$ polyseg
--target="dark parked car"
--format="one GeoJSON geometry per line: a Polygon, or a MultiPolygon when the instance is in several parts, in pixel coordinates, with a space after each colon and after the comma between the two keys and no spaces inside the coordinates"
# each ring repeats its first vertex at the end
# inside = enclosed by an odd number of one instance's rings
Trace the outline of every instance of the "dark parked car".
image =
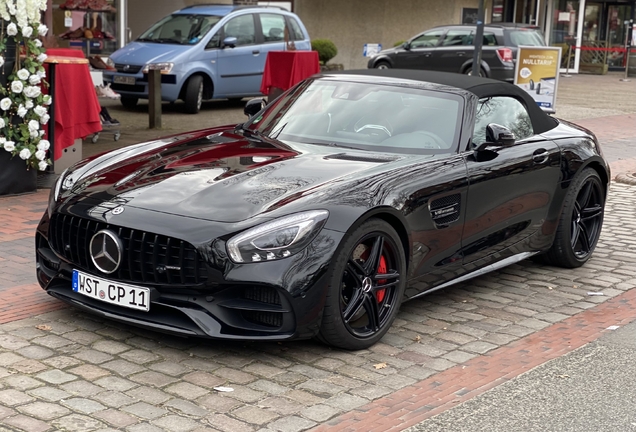
{"type": "Polygon", "coordinates": [[[396,70],[367,70],[318,75],[295,86],[243,124],[191,132],[120,149],[82,161],[65,171],[51,192],[49,207],[36,230],[37,280],[50,295],[106,318],[179,335],[229,339],[282,340],[316,337],[332,346],[358,350],[376,343],[388,330],[402,302],[536,255],[556,266],[579,267],[589,259],[600,235],[610,172],[593,133],[550,117],[520,88],[489,79],[444,73],[396,70]]]}
{"type": "MultiPolygon", "coordinates": [[[[419,34],[400,46],[382,51],[368,61],[368,68],[392,68],[430,70],[467,74],[472,74],[474,47],[474,35],[477,28],[473,25],[451,25],[437,27],[419,34]]],[[[480,69],[480,76],[512,82],[514,78],[515,63],[518,46],[542,46],[546,45],[539,27],[511,23],[509,24],[491,24],[484,27],[482,58],[480,69]]]]}

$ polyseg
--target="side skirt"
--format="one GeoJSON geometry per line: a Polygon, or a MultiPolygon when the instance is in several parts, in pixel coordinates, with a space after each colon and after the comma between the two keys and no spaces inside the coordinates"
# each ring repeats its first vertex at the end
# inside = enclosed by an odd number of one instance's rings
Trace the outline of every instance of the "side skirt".
{"type": "Polygon", "coordinates": [[[517,254],[495,263],[491,264],[447,282],[441,284],[410,298],[409,300],[414,299],[433,292],[465,281],[505,267],[524,260],[541,252],[522,252],[524,253],[517,254]]]}

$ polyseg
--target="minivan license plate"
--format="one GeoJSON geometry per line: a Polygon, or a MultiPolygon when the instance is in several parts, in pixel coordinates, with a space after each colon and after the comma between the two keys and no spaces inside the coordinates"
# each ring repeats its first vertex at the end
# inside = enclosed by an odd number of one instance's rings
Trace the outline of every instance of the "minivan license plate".
{"type": "Polygon", "coordinates": [[[90,275],[77,270],[73,270],[72,285],[73,291],[86,296],[108,303],[124,307],[149,312],[149,303],[150,291],[148,288],[138,287],[126,284],[118,283],[90,275]]]}
{"type": "Polygon", "coordinates": [[[113,82],[117,84],[134,85],[135,85],[136,81],[135,77],[121,76],[114,76],[113,78],[113,82]]]}

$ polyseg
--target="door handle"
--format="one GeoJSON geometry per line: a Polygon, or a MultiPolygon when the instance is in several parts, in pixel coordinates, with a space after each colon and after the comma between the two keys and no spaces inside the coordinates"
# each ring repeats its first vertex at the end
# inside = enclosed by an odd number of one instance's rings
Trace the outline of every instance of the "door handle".
{"type": "Polygon", "coordinates": [[[467,54],[464,52],[458,52],[457,55],[459,57],[463,57],[467,54]]]}
{"type": "Polygon", "coordinates": [[[260,54],[260,51],[258,50],[254,50],[253,49],[252,54],[256,55],[260,54]]]}
{"type": "Polygon", "coordinates": [[[537,164],[541,164],[546,162],[549,158],[549,152],[546,150],[541,148],[541,149],[536,150],[533,154],[533,161],[537,164]]]}
{"type": "Polygon", "coordinates": [[[431,55],[431,53],[426,53],[422,56],[426,57],[430,57],[431,55]]]}

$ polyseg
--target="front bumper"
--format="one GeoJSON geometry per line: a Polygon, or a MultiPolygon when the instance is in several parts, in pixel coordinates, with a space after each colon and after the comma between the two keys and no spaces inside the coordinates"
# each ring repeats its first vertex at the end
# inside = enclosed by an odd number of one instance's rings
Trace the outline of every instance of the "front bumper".
{"type": "MultiPolygon", "coordinates": [[[[134,97],[142,99],[148,99],[149,95],[148,75],[143,73],[131,74],[120,73],[120,72],[109,71],[103,73],[103,78],[105,83],[110,84],[112,89],[123,96],[128,97],[134,97]],[[116,82],[116,77],[120,77],[126,79],[130,79],[134,78],[135,84],[124,84],[116,82]]],[[[162,88],[162,100],[172,102],[178,100],[180,96],[181,84],[178,76],[174,74],[161,75],[162,81],[161,90],[162,88]]]]}
{"type": "MultiPolygon", "coordinates": [[[[237,265],[230,262],[225,256],[225,240],[232,227],[227,226],[210,228],[210,222],[192,219],[190,225],[185,228],[183,218],[175,225],[174,216],[127,208],[128,218],[119,225],[113,220],[107,222],[87,215],[77,216],[81,211],[76,207],[73,212],[55,213],[50,217],[48,211],[43,217],[36,231],[36,273],[39,284],[52,296],[102,317],[141,327],[182,336],[243,340],[284,340],[313,337],[318,331],[328,285],[326,277],[330,261],[342,237],[342,233],[324,229],[305,251],[283,260],[237,265]],[[128,231],[143,230],[149,226],[159,226],[158,222],[148,224],[149,217],[163,218],[166,227],[184,226],[181,237],[170,231],[168,242],[184,241],[193,245],[204,267],[197,270],[197,277],[175,277],[170,284],[163,277],[152,277],[158,256],[161,265],[160,241],[146,251],[149,262],[139,262],[140,249],[145,249],[135,241],[128,242],[128,231]],[[150,311],[145,312],[107,303],[72,291],[72,275],[74,269],[111,281],[148,288],[150,292],[150,311]],[[141,268],[147,271],[124,271],[108,275],[102,274],[86,256],[92,231],[105,228],[121,234],[124,241],[124,254],[132,269],[141,268]],[[203,225],[222,234],[214,240],[200,242],[203,225]],[[59,226],[61,219],[79,221],[72,230],[59,226]],[[132,219],[139,218],[136,226],[129,226],[132,213],[132,219]]],[[[168,236],[144,231],[144,236],[157,239],[168,236]]]]}

